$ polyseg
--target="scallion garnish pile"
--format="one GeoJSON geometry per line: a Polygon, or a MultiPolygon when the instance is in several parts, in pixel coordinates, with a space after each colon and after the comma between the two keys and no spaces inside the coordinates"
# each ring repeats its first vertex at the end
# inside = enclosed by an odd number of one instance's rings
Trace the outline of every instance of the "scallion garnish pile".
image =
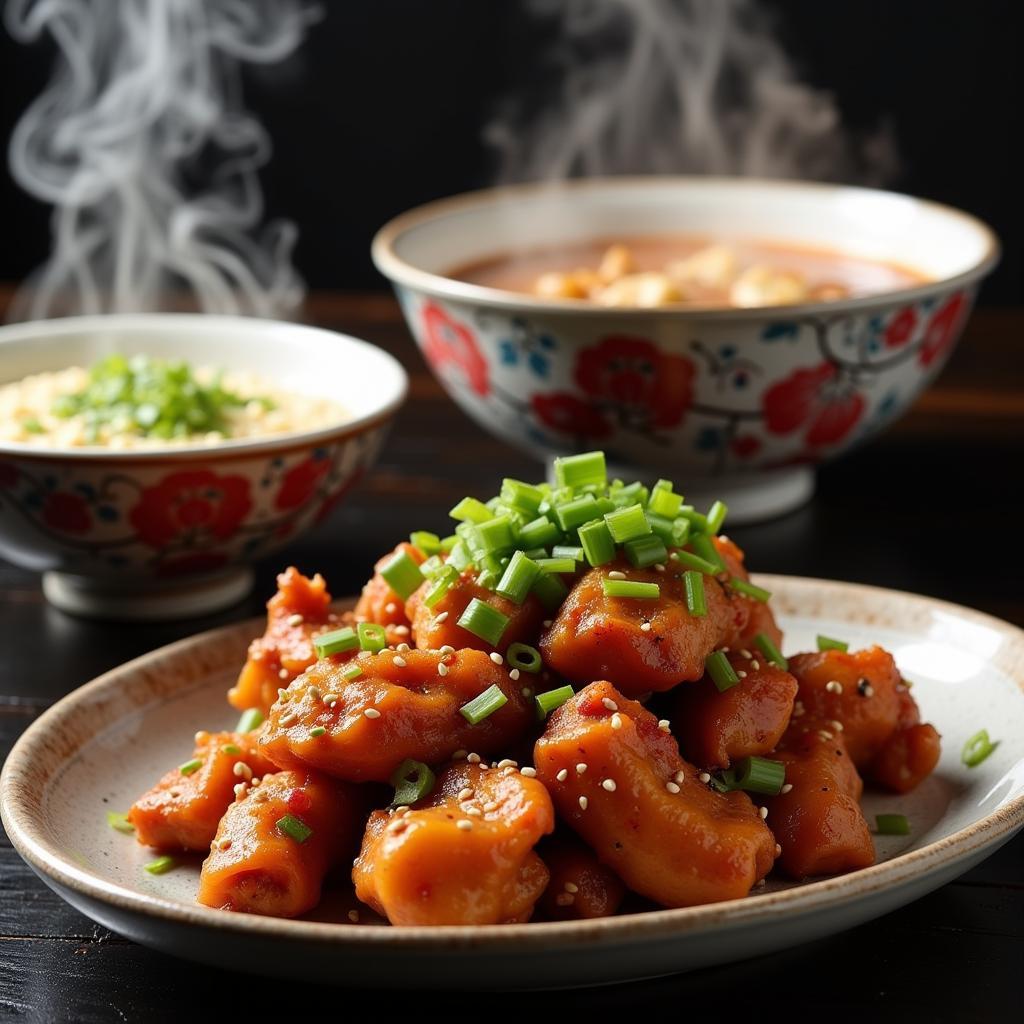
{"type": "Polygon", "coordinates": [[[246,399],[223,387],[218,374],[208,384],[197,379],[191,367],[183,361],[163,360],[140,355],[129,358],[114,353],[91,366],[88,385],[79,392],[59,397],[52,406],[54,414],[63,418],[81,416],[85,421],[86,438],[92,443],[100,440],[104,427],[157,439],[181,439],[211,433],[230,435],[229,413],[254,400],[271,409],[273,403],[267,398],[246,399]]]}

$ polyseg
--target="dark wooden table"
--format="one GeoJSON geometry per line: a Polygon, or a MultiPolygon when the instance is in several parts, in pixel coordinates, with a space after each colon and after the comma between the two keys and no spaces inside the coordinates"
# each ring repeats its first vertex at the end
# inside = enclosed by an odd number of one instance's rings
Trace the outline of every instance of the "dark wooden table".
{"type": "MultiPolygon", "coordinates": [[[[928,594],[973,606],[1024,626],[1024,578],[1020,547],[1020,507],[1012,495],[1024,466],[1024,311],[981,310],[940,380],[894,429],[820,474],[818,494],[810,504],[784,519],[730,531],[758,570],[860,581],[928,594]],[[990,564],[977,557],[991,550],[990,564]]],[[[622,1013],[661,1009],[677,1016],[727,1012],[731,1019],[768,1017],[781,1006],[807,1020],[885,1019],[947,1021],[1018,1019],[1024,960],[1024,835],[969,874],[901,911],[833,938],[738,964],[679,977],[587,991],[485,997],[472,1003],[393,991],[380,1004],[396,1012],[446,1008],[493,1018],[551,1007],[562,1011],[622,1013]]],[[[411,393],[375,472],[320,530],[258,568],[258,586],[249,601],[217,616],[170,625],[114,625],[75,620],[45,605],[36,576],[0,562],[0,760],[32,718],[68,691],[129,658],[194,632],[260,613],[284,559],[325,574],[336,594],[354,593],[367,575],[370,558],[413,528],[437,528],[458,496],[493,490],[498,470],[525,478],[540,476],[541,466],[480,432],[446,399],[423,365],[390,298],[382,296],[319,296],[310,302],[308,320],[371,339],[401,358],[412,378],[411,393]]],[[[226,1021],[245,1008],[247,1019],[300,1019],[326,1004],[342,1014],[355,1003],[338,989],[268,983],[176,960],[121,939],[70,909],[32,874],[0,832],[0,1019],[39,1021],[178,1021],[194,1007],[226,1021]]]]}

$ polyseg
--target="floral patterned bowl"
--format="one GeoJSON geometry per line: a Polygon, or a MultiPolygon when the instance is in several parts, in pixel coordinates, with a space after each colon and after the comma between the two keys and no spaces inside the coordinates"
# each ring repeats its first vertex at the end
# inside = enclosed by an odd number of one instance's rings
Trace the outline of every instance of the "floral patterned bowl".
{"type": "Polygon", "coordinates": [[[348,418],[316,430],[209,444],[133,450],[45,449],[0,442],[0,557],[43,574],[43,589],[50,602],[70,612],[121,619],[177,618],[210,611],[241,599],[253,583],[247,563],[272,553],[323,519],[371,467],[392,416],[406,397],[406,373],[391,356],[367,343],[323,329],[241,317],[162,314],[70,318],[0,327],[0,382],[16,381],[29,374],[89,364],[110,351],[185,359],[193,364],[246,369],[273,379],[282,389],[333,399],[349,413],[348,418]]]}
{"type": "Polygon", "coordinates": [[[601,446],[623,476],[664,476],[681,481],[689,498],[725,497],[732,522],[769,517],[797,506],[813,493],[813,465],[850,448],[897,418],[938,372],[959,336],[979,282],[998,261],[998,241],[984,223],[951,208],[893,193],[828,185],[731,179],[650,177],[595,180],[484,191],[435,202],[401,215],[379,231],[372,248],[377,267],[393,281],[410,328],[430,365],[451,396],[486,429],[542,458],[601,446]],[[909,266],[931,279],[919,287],[833,302],[758,309],[612,309],[574,300],[549,300],[456,281],[445,274],[479,259],[572,242],[675,233],[721,239],[760,238],[834,250],[909,266]]]}

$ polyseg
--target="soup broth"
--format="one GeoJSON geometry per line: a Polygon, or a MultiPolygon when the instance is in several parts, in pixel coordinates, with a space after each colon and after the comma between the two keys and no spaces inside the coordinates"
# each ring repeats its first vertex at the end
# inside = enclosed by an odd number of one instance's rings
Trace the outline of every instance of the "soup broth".
{"type": "Polygon", "coordinates": [[[927,276],[900,265],[852,256],[837,251],[755,240],[716,242],[708,238],[688,236],[644,237],[602,240],[490,257],[455,269],[448,276],[469,283],[546,298],[573,299],[620,307],[698,306],[746,308],[834,300],[907,288],[927,282],[927,276]]]}

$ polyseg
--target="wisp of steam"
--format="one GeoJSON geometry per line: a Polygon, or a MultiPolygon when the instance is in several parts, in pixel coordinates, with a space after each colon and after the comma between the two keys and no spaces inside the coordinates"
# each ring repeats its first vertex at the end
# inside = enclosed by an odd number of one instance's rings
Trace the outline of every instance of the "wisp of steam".
{"type": "Polygon", "coordinates": [[[550,180],[622,173],[697,173],[855,181],[876,184],[892,176],[896,152],[886,131],[855,141],[843,130],[833,97],[800,81],[790,59],[772,34],[771,17],[755,0],[530,0],[530,8],[538,17],[557,18],[557,40],[550,55],[555,84],[542,103],[529,107],[514,99],[487,128],[484,136],[498,151],[501,182],[550,180]]]}
{"type": "Polygon", "coordinates": [[[300,303],[304,288],[290,261],[296,229],[284,221],[261,226],[263,199],[256,172],[270,155],[270,141],[260,125],[241,105],[240,64],[278,62],[297,48],[314,13],[298,0],[9,0],[4,13],[7,30],[26,44],[49,32],[58,48],[51,83],[18,120],[9,145],[12,176],[30,195],[53,205],[51,257],[27,281],[13,303],[11,318],[25,319],[84,312],[152,310],[177,300],[183,290],[206,312],[285,315],[300,303]]]}

